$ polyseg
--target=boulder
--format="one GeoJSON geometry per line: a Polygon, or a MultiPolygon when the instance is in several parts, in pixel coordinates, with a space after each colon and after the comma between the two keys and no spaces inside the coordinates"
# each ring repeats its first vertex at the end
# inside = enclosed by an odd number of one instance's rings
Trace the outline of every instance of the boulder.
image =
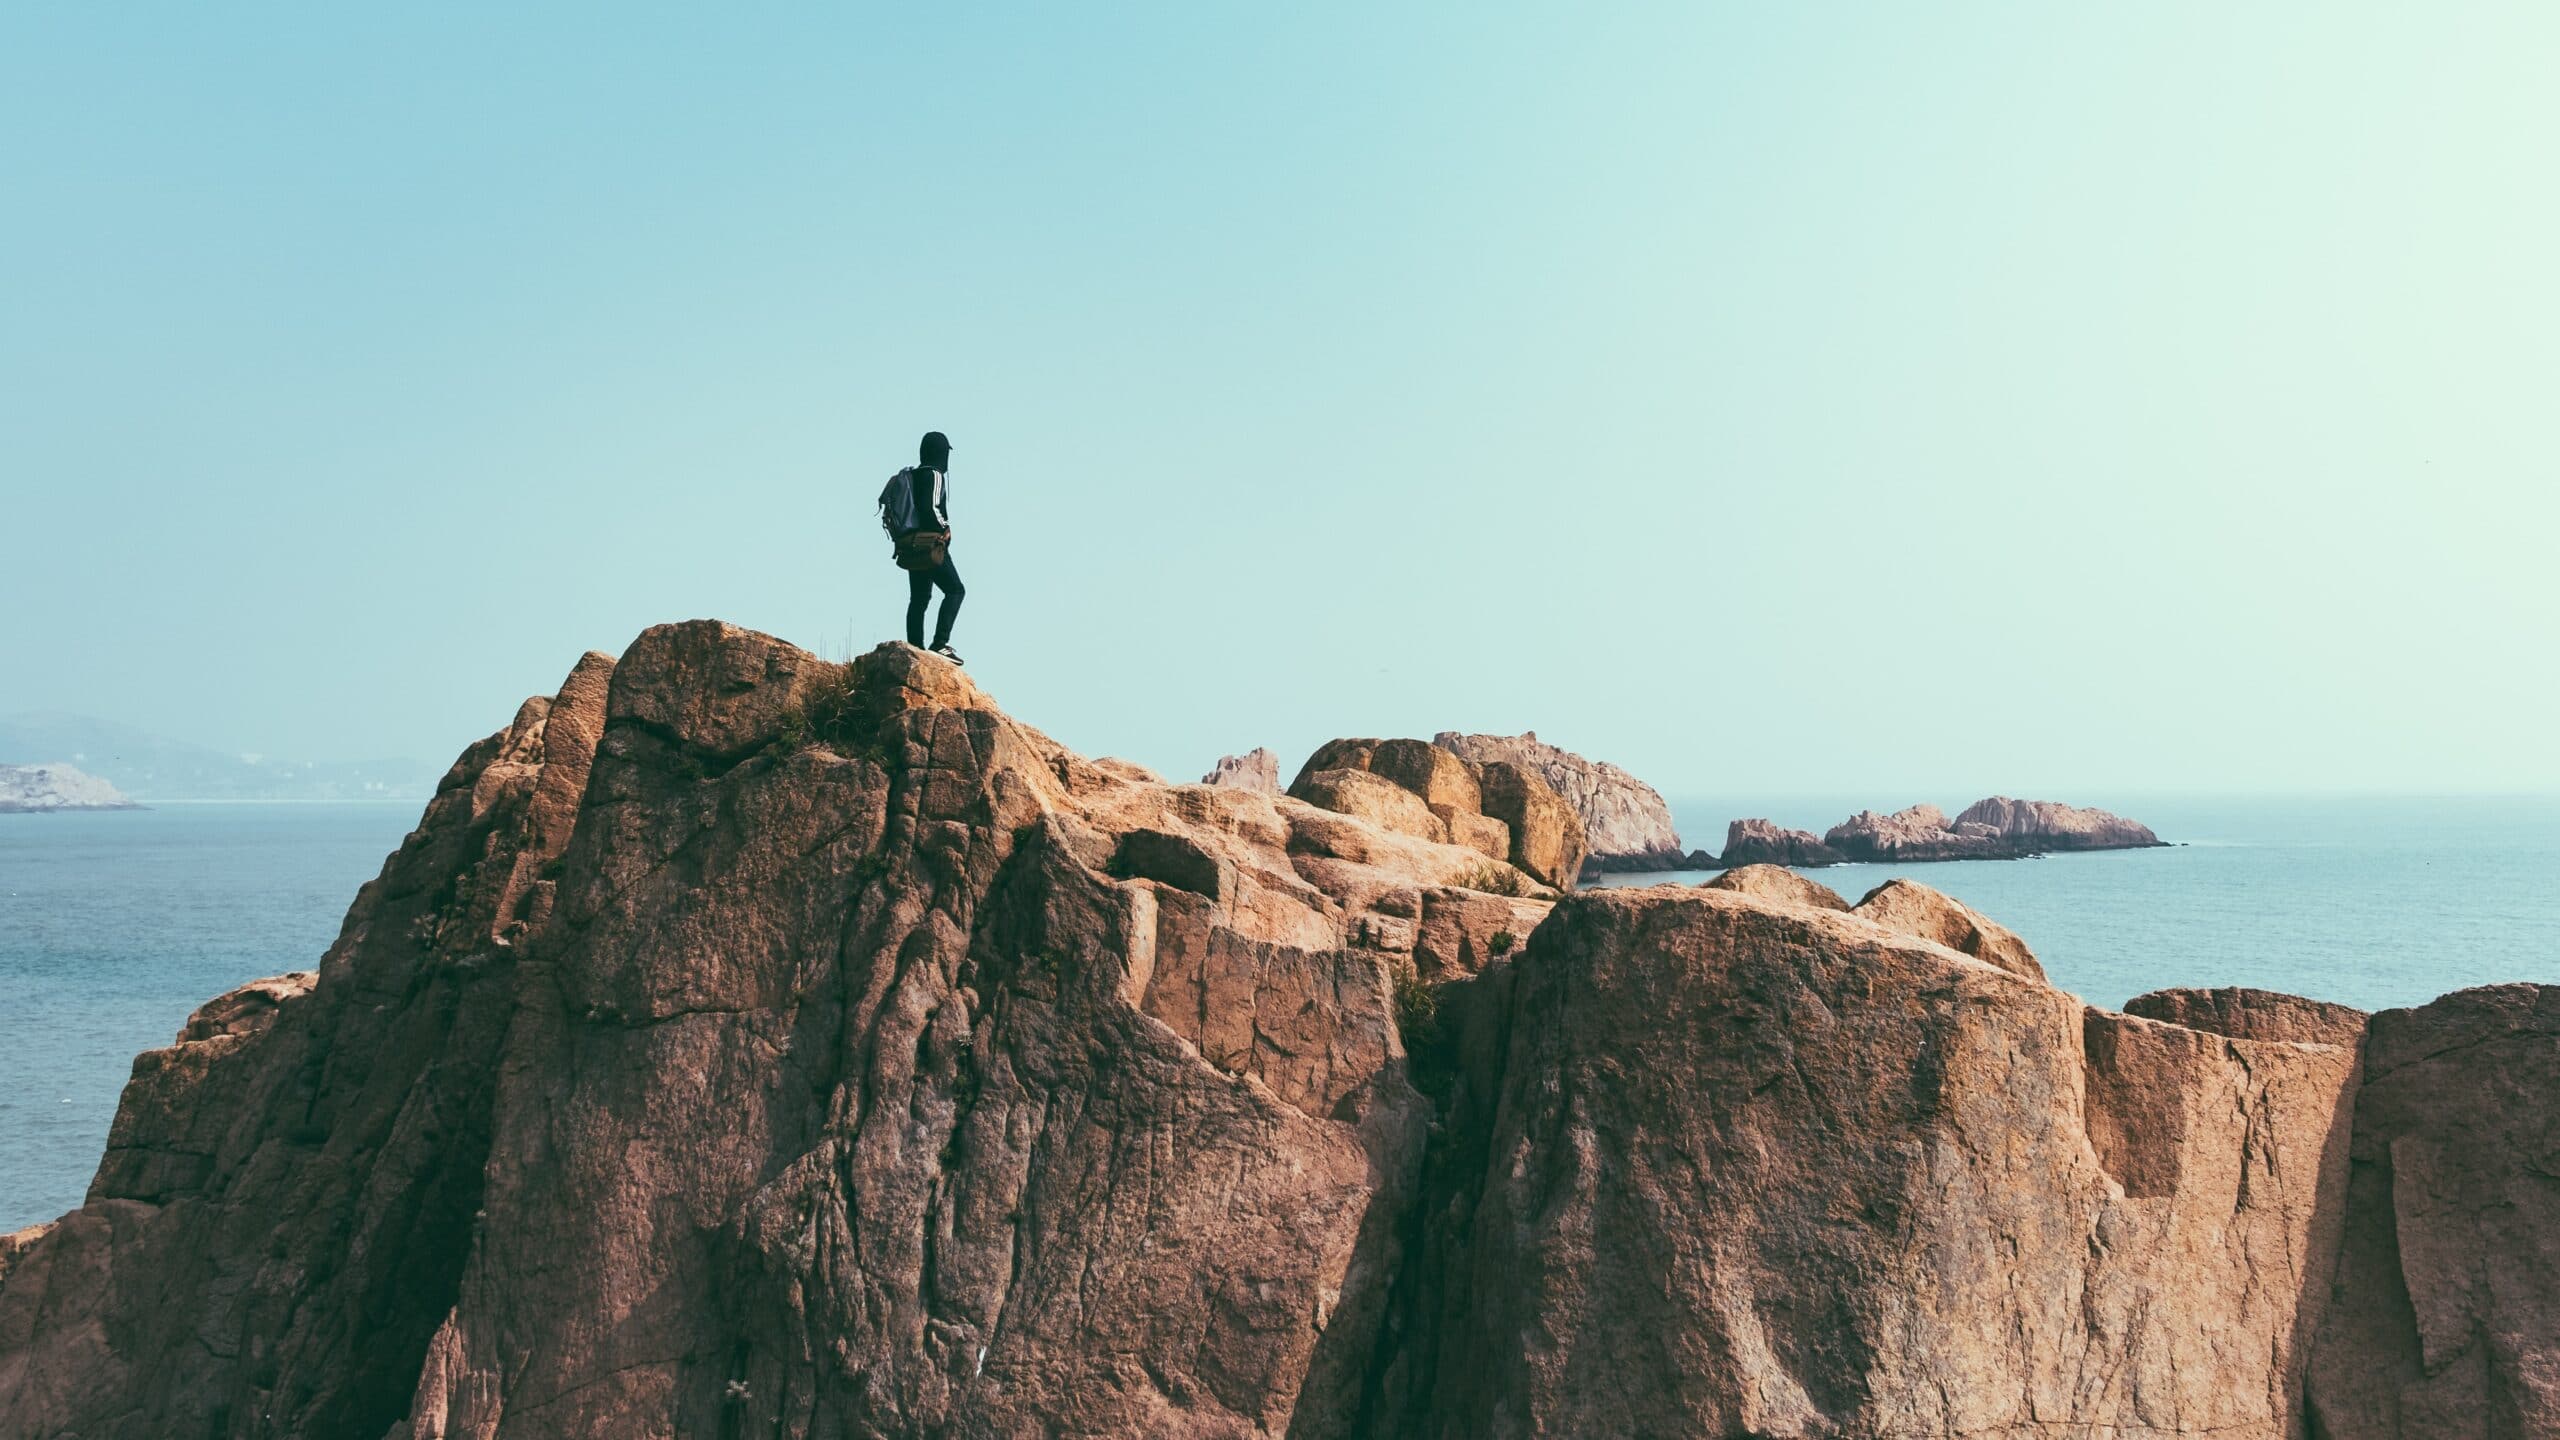
{"type": "Polygon", "coordinates": [[[1850,916],[1716,889],[1586,891],[1561,903],[1521,956],[1446,994],[1441,1018],[1457,1049],[1449,1161],[1424,1195],[1423,1263],[1401,1332],[1414,1340],[1381,1367],[1393,1433],[1410,1435],[2215,1436],[2279,1440],[2299,1433],[2304,1308],[2324,1297],[2353,1056],[2334,1047],[2234,1040],[2087,1009],[2067,995],[1850,916]]]}
{"type": "Polygon", "coordinates": [[[1541,741],[1534,732],[1505,736],[1444,731],[1431,743],[1479,766],[1503,761],[1540,778],[1582,819],[1589,856],[1600,870],[1611,869],[1615,857],[1643,857],[1643,868],[1679,868],[1686,860],[1667,804],[1656,790],[1620,767],[1580,756],[1541,741]],[[1674,863],[1658,864],[1666,855],[1674,863]]]}
{"type": "Polygon", "coordinates": [[[1808,831],[1783,828],[1764,818],[1736,819],[1730,823],[1720,863],[1728,867],[1766,865],[1800,867],[1818,867],[1841,863],[1843,856],[1808,831]]]}
{"type": "Polygon", "coordinates": [[[1447,843],[1472,850],[1494,861],[1507,863],[1513,848],[1509,827],[1501,821],[1479,813],[1454,811],[1439,815],[1447,843]]]}
{"type": "Polygon", "coordinates": [[[1327,770],[1369,770],[1372,756],[1381,742],[1373,738],[1344,738],[1330,741],[1319,747],[1304,764],[1287,792],[1293,795],[1315,774],[1327,770]]]}
{"type": "Polygon", "coordinates": [[[1421,891],[1420,921],[1412,958],[1420,978],[1431,981],[1453,980],[1475,975],[1486,966],[1515,953],[1545,918],[1553,902],[1527,898],[1506,897],[1458,887],[1434,887],[1421,891]]]}
{"type": "Polygon", "coordinates": [[[2161,989],[2126,1001],[2123,1012],[2234,1038],[2332,1044],[2355,1049],[2361,1044],[2368,1017],[2365,1013],[2347,1006],[2245,987],[2161,989]]]}
{"type": "Polygon", "coordinates": [[[1268,748],[1257,748],[1243,755],[1230,755],[1221,758],[1211,772],[1204,776],[1201,783],[1240,788],[1270,794],[1279,794],[1277,758],[1268,748]]]}
{"type": "Polygon", "coordinates": [[[1750,864],[1731,869],[1704,883],[1702,887],[1756,896],[1764,899],[1845,912],[1851,908],[1845,899],[1827,887],[1799,876],[1784,868],[1768,864],[1750,864]]]}
{"type": "Polygon", "coordinates": [[[2363,1086],[2356,1100],[2343,1252],[2309,1376],[2308,1401],[2315,1434],[2330,1440],[2409,1440],[2440,1436],[2522,1437],[2560,1434],[2560,1135],[2560,987],[2520,984],[2460,991],[2418,1008],[2376,1012],[2365,1030],[2363,1086]]]}
{"type": "Polygon", "coordinates": [[[1321,770],[1291,786],[1291,796],[1336,813],[1352,816],[1388,830],[1432,841],[1445,841],[1448,832],[1445,823],[1415,794],[1392,782],[1363,770],[1321,770]]]}
{"type": "Polygon", "coordinates": [[[2038,961],[2020,937],[1943,893],[1911,881],[1896,879],[1872,889],[1851,912],[1899,933],[1916,936],[2038,982],[2046,978],[2038,961]]]}
{"type": "Polygon", "coordinates": [[[1290,789],[1291,796],[1328,809],[1358,814],[1386,827],[1451,844],[1510,865],[1540,884],[1569,889],[1583,872],[1579,818],[1534,774],[1502,761],[1480,766],[1437,746],[1410,739],[1329,741],[1308,762],[1340,762],[1345,769],[1305,769],[1290,789]],[[1406,792],[1438,821],[1436,830],[1421,830],[1409,807],[1379,795],[1372,786],[1327,777],[1365,772],[1406,792]]]}
{"type": "Polygon", "coordinates": [[[1378,743],[1363,768],[1412,792],[1435,812],[1444,816],[1451,813],[1482,814],[1482,794],[1472,768],[1452,754],[1417,739],[1392,739],[1378,743]]]}
{"type": "Polygon", "coordinates": [[[1570,889],[1578,880],[1588,850],[1582,818],[1535,772],[1501,759],[1482,763],[1478,779],[1484,812],[1507,825],[1511,844],[1509,862],[1540,882],[1559,889],[1570,889]]]}

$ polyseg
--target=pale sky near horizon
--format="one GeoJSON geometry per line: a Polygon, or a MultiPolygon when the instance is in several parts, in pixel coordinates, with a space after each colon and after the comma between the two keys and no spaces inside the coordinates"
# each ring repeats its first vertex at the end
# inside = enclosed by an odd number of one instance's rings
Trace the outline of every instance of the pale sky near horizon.
{"type": "Polygon", "coordinates": [[[1071,745],[1189,775],[1257,743],[1296,761],[1326,736],[1529,728],[1688,796],[1806,791],[1957,803],[1993,791],[2087,801],[2138,790],[2554,790],[2559,612],[2560,6],[2439,4],[838,7],[685,14],[655,7],[6,6],[0,20],[0,710],[72,709],[221,747],[318,758],[447,757],[571,666],[661,620],[718,615],[838,656],[898,633],[905,590],[869,517],[873,494],[928,427],[954,437],[955,558],[971,589],[956,643],[999,701],[1071,745]]]}

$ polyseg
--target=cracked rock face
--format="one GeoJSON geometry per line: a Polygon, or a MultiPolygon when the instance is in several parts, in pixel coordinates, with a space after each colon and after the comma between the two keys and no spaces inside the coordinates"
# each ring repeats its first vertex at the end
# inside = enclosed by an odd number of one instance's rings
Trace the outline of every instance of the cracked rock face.
{"type": "Polygon", "coordinates": [[[1352,738],[1329,741],[1311,756],[1288,791],[1290,797],[1392,830],[1469,849],[1518,872],[1511,881],[1569,889],[1579,882],[1589,850],[1581,817],[1536,773],[1504,760],[1464,758],[1442,745],[1411,739],[1352,738]]]}
{"type": "Polygon", "coordinates": [[[2169,991],[2117,1016],[2050,989],[2019,938],[1924,886],[1886,886],[1856,906],[1783,872],[1733,871],[1711,888],[1499,895],[1469,814],[1523,837],[1556,818],[1510,761],[1449,766],[1414,742],[1339,741],[1319,757],[1373,816],[1078,756],[1002,713],[954,666],[896,645],[840,667],[737,627],[701,621],[649,630],[618,661],[596,654],[461,758],[316,968],[218,996],[134,1069],[87,1204],[0,1240],[0,1435],[39,1437],[1239,1437],[1629,1435],[2303,1436],[2306,1384],[2326,1436],[2550,1433],[2553,1034],[2554,991],[2507,986],[2373,1019],[2259,991],[2169,991]]]}
{"type": "Polygon", "coordinates": [[[2560,1434],[2560,1107],[2560,986],[2502,985],[2458,992],[2421,1007],[2372,1015],[2355,1124],[2344,1252],[2310,1382],[2311,1409],[2329,1440],[2412,1440],[2424,1436],[2530,1437],[2560,1434]]]}
{"type": "Polygon", "coordinates": [[[88,1205],[0,1248],[0,1410],[28,1434],[527,1436],[984,1433],[1257,1435],[1349,1425],[1426,1126],[1393,1019],[1392,980],[1424,944],[1480,964],[1478,930],[1544,915],[1452,917],[1428,896],[1482,856],[1232,787],[1165,786],[1133,768],[1083,760],[996,711],[954,667],[896,646],[842,668],[746,630],[704,622],[648,631],[618,663],[597,655],[455,764],[415,833],[360,896],[316,980],[265,981],[206,1006],[174,1047],[139,1060],[88,1205]]]}
{"type": "Polygon", "coordinates": [[[1502,761],[1542,780],[1582,822],[1588,857],[1594,861],[1639,860],[1657,863],[1660,868],[1676,868],[1686,862],[1667,802],[1652,787],[1621,767],[1589,759],[1540,740],[1534,732],[1505,736],[1446,732],[1434,736],[1433,745],[1479,765],[1502,761]]]}
{"type": "Polygon", "coordinates": [[[2337,1047],[2237,1040],[2092,1010],[2037,981],[1838,913],[1715,890],[1663,888],[1582,895],[1562,903],[1523,957],[1481,979],[1484,1041],[1460,1087],[1491,1133],[1430,1195],[1412,1331],[1430,1336],[1403,1368],[1412,1435],[1537,1435],[1971,1436],[2293,1435],[2308,1323],[2327,1288],[2355,1055],[2337,1047]]]}

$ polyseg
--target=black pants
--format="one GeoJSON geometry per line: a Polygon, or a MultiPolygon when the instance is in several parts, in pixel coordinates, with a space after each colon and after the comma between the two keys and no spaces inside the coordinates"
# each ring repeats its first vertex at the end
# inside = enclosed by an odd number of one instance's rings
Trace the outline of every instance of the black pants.
{"type": "Polygon", "coordinates": [[[933,646],[938,648],[948,643],[957,614],[965,597],[965,588],[954,566],[946,554],[944,561],[932,570],[909,570],[910,596],[906,618],[907,642],[923,649],[923,619],[934,588],[939,587],[944,594],[936,621],[933,646]]]}

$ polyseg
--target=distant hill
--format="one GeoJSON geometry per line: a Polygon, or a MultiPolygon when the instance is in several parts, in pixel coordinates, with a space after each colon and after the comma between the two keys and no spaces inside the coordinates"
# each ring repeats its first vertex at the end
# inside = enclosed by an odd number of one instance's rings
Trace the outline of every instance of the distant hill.
{"type": "Polygon", "coordinates": [[[39,711],[0,716],[0,765],[68,764],[108,782],[134,801],[422,799],[431,794],[443,768],[415,760],[311,761],[261,754],[230,754],[87,716],[39,711]]]}

